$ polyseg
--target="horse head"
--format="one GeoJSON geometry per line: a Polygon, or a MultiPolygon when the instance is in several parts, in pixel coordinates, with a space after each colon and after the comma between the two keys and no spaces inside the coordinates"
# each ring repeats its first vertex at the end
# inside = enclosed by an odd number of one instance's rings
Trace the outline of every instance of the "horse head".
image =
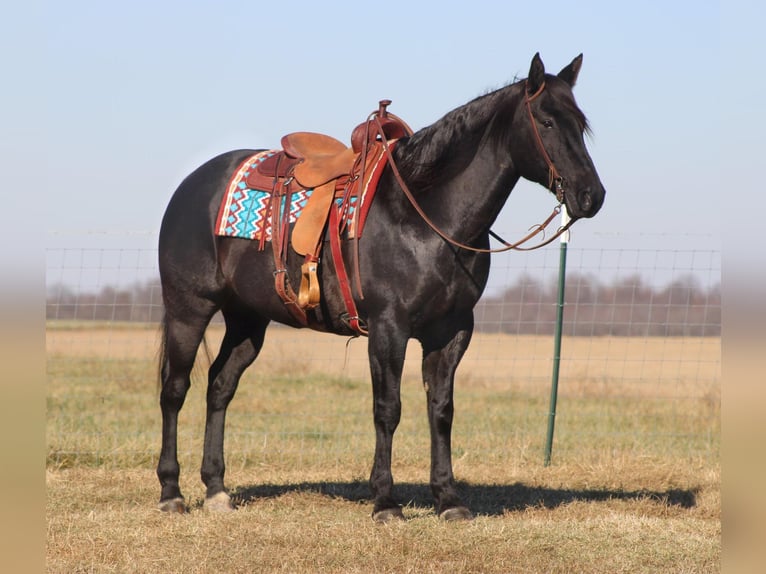
{"type": "Polygon", "coordinates": [[[584,136],[589,130],[585,116],[576,104],[572,90],[576,82],[582,63],[582,53],[555,76],[547,74],[539,54],[535,54],[530,67],[529,75],[523,85],[523,103],[518,106],[513,120],[519,136],[510,142],[511,154],[520,174],[527,179],[541,184],[557,195],[558,200],[566,206],[569,215],[573,220],[592,217],[598,212],[604,201],[605,191],[586,147],[584,136]]]}

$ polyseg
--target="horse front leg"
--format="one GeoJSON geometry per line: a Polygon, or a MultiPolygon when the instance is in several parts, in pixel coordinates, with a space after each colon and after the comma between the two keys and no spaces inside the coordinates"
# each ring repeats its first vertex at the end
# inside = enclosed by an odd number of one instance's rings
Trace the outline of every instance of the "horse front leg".
{"type": "Polygon", "coordinates": [[[375,455],[370,478],[370,485],[374,501],[372,517],[375,522],[384,522],[403,518],[401,505],[396,502],[393,496],[393,478],[391,468],[393,435],[400,421],[401,411],[400,385],[408,338],[393,324],[385,324],[381,322],[371,322],[368,345],[368,350],[373,390],[373,412],[376,437],[375,455]]]}
{"type": "Polygon", "coordinates": [[[422,366],[423,382],[426,393],[431,442],[431,469],[430,482],[435,501],[435,508],[439,517],[445,520],[469,520],[473,518],[471,511],[464,505],[457,492],[454,479],[451,454],[451,434],[454,410],[453,397],[455,371],[470,341],[473,328],[473,318],[462,322],[463,326],[452,331],[443,329],[433,336],[422,339],[423,349],[423,359],[422,366]]]}

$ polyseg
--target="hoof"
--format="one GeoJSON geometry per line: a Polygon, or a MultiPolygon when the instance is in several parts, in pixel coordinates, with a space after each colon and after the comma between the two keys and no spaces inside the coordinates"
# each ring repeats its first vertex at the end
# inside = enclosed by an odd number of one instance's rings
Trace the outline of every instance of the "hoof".
{"type": "Polygon", "coordinates": [[[234,509],[229,495],[225,492],[222,491],[212,496],[205,499],[204,506],[205,510],[212,512],[224,513],[233,511],[234,509]]]}
{"type": "Polygon", "coordinates": [[[469,521],[474,519],[474,516],[470,510],[465,507],[462,506],[458,507],[453,507],[446,510],[442,512],[439,516],[440,519],[446,521],[458,521],[462,520],[469,521]]]}
{"type": "Polygon", "coordinates": [[[400,520],[404,521],[404,516],[400,507],[394,507],[392,508],[388,508],[377,512],[373,512],[372,517],[373,521],[377,523],[385,523],[392,522],[400,520]]]}
{"type": "Polygon", "coordinates": [[[183,498],[181,497],[177,497],[175,498],[162,501],[158,504],[158,509],[161,511],[171,513],[177,513],[182,514],[188,512],[188,509],[183,498]]]}

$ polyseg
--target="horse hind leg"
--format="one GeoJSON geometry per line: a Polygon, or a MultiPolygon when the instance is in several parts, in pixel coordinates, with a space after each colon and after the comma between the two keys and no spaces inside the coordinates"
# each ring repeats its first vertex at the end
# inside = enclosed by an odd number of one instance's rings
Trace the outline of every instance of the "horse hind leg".
{"type": "Polygon", "coordinates": [[[224,456],[224,438],[226,410],[236,391],[242,374],[249,365],[255,360],[263,345],[267,320],[248,318],[224,312],[226,330],[219,353],[209,370],[207,398],[207,413],[203,457],[201,469],[201,477],[206,487],[205,509],[215,511],[229,511],[233,508],[224,484],[225,465],[224,456]]]}
{"type": "Polygon", "coordinates": [[[161,485],[161,493],[159,509],[168,512],[183,512],[187,510],[179,485],[180,467],[177,455],[177,438],[178,416],[183,405],[190,385],[190,378],[199,346],[203,338],[206,327],[215,310],[211,308],[207,313],[191,318],[179,319],[167,311],[163,323],[163,330],[160,403],[162,415],[162,445],[157,470],[157,475],[161,485]]]}

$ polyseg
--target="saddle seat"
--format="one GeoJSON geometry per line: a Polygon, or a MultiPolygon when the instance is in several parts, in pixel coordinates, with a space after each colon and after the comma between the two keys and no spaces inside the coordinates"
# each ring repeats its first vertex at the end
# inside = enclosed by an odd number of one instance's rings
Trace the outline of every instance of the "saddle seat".
{"type": "Polygon", "coordinates": [[[294,167],[293,174],[297,182],[305,188],[314,188],[325,184],[332,180],[351,174],[358,153],[333,137],[323,134],[311,132],[295,132],[284,136],[281,140],[281,144],[286,156],[298,160],[294,167]]]}

